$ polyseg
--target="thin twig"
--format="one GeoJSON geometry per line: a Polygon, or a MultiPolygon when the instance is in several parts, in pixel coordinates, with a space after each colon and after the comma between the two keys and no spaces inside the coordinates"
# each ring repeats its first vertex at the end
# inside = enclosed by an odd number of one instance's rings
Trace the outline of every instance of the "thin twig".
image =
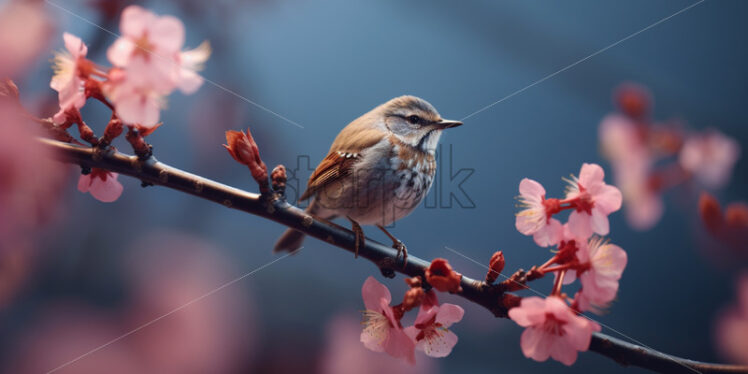
{"type": "MultiPolygon", "coordinates": [[[[333,223],[315,218],[277,196],[270,198],[231,187],[169,166],[157,161],[152,157],[144,160],[115,151],[80,146],[49,139],[40,139],[41,144],[55,152],[61,161],[80,165],[86,167],[104,169],[133,177],[145,182],[177,190],[239,210],[269,219],[351,252],[356,248],[355,235],[349,230],[333,223]]],[[[589,350],[614,360],[624,366],[637,366],[658,372],[677,373],[748,373],[748,366],[727,365],[699,362],[668,355],[645,347],[628,343],[601,333],[594,333],[589,350]]],[[[368,238],[358,250],[359,256],[371,261],[385,273],[398,272],[410,277],[423,276],[430,263],[409,254],[407,264],[403,264],[395,249],[368,238]]],[[[491,286],[481,281],[462,276],[460,296],[484,307],[498,317],[507,317],[507,309],[504,305],[504,288],[498,285],[491,286]]]]}

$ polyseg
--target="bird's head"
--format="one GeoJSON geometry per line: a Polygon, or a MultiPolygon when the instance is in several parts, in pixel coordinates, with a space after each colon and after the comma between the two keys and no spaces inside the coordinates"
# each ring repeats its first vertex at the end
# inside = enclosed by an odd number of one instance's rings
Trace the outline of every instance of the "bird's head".
{"type": "Polygon", "coordinates": [[[423,99],[413,96],[401,96],[391,100],[379,107],[381,114],[384,118],[384,124],[392,133],[405,143],[418,148],[424,151],[433,153],[443,130],[449,128],[460,126],[462,122],[443,119],[432,105],[423,99]]]}

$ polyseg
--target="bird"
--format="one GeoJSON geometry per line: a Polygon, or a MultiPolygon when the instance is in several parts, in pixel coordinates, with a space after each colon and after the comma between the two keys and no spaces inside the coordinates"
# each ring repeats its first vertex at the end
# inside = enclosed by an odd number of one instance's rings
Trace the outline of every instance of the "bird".
{"type": "MultiPolygon", "coordinates": [[[[407,95],[394,98],[378,106],[351,122],[337,135],[328,152],[309,178],[306,189],[298,201],[311,200],[305,212],[328,221],[342,216],[350,220],[355,237],[355,257],[365,237],[361,225],[375,225],[389,237],[397,251],[397,259],[402,253],[404,265],[407,260],[407,247],[384,227],[387,226],[411,213],[423,200],[432,185],[436,171],[435,151],[443,130],[460,126],[463,122],[443,119],[434,107],[425,100],[414,96],[407,95]]],[[[292,228],[284,232],[275,245],[274,252],[285,251],[293,252],[301,248],[304,238],[303,233],[292,228]]]]}

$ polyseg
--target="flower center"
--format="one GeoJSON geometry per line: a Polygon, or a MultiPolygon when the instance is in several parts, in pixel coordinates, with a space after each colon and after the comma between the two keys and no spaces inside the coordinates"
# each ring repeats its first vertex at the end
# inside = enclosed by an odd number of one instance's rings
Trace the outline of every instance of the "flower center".
{"type": "Polygon", "coordinates": [[[574,204],[576,211],[580,212],[584,212],[591,215],[591,211],[594,206],[594,202],[591,196],[582,185],[578,185],[579,191],[579,196],[575,199],[574,204]]]}
{"type": "Polygon", "coordinates": [[[363,313],[363,319],[362,323],[364,326],[364,332],[368,335],[374,338],[377,343],[381,344],[387,338],[390,328],[392,327],[387,317],[381,313],[370,310],[365,310],[363,313]]]}
{"type": "Polygon", "coordinates": [[[148,38],[148,34],[144,32],[141,37],[135,41],[135,48],[133,51],[133,56],[142,56],[146,60],[150,60],[150,52],[151,54],[156,46],[150,42],[148,38]]]}
{"type": "Polygon", "coordinates": [[[565,333],[562,327],[566,322],[562,321],[555,317],[555,315],[551,313],[546,313],[546,320],[543,326],[543,330],[551,334],[559,336],[563,336],[565,333]]]}

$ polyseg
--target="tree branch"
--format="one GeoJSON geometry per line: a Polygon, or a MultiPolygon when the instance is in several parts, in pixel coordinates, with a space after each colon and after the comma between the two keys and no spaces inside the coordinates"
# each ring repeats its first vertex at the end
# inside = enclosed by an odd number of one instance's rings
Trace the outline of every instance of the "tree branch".
{"type": "MultiPolygon", "coordinates": [[[[177,190],[280,223],[350,252],[355,252],[355,236],[351,231],[333,223],[315,218],[302,210],[288,203],[281,197],[269,194],[261,195],[251,193],[192,174],[159,162],[152,157],[144,161],[135,156],[129,156],[112,149],[106,150],[99,148],[84,147],[49,139],[40,139],[41,144],[54,152],[61,161],[91,168],[100,168],[130,176],[152,185],[158,185],[177,190]]],[[[624,366],[633,365],[659,372],[678,373],[748,373],[748,366],[742,366],[704,363],[672,356],[599,333],[594,333],[589,349],[614,360],[624,366]]],[[[395,249],[367,238],[364,245],[359,248],[358,255],[374,263],[385,275],[392,276],[396,271],[410,277],[419,276],[425,279],[424,274],[430,263],[409,254],[407,264],[403,264],[402,257],[398,257],[395,249]]],[[[505,290],[499,285],[488,285],[483,282],[463,276],[461,283],[462,290],[456,294],[484,307],[498,317],[507,317],[507,308],[502,301],[505,290]]]]}

